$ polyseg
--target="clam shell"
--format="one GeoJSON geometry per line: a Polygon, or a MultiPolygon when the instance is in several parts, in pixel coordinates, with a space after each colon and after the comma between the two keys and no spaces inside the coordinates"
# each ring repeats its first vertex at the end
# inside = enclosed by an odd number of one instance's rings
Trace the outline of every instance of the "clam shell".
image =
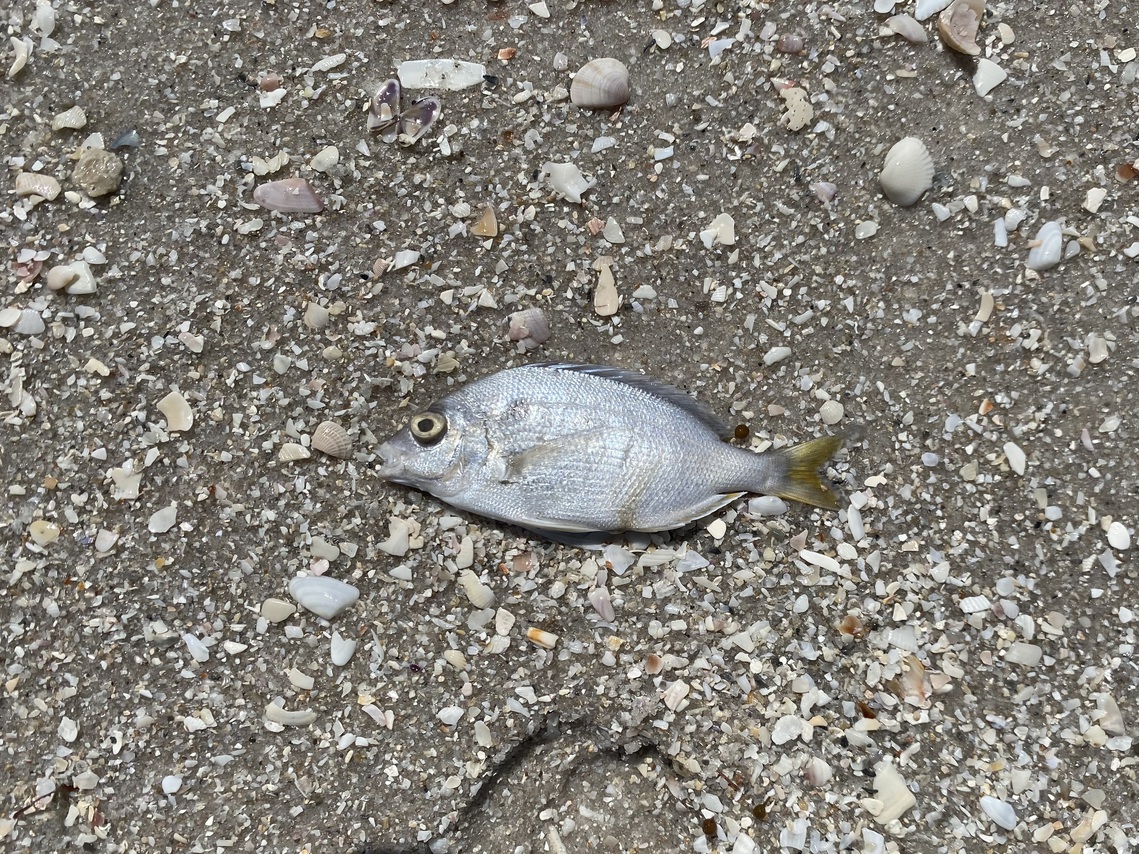
{"type": "Polygon", "coordinates": [[[398,80],[389,79],[382,85],[373,98],[369,110],[367,123],[369,130],[379,132],[384,142],[393,143],[399,134],[399,116],[400,84],[398,80]]]}
{"type": "Polygon", "coordinates": [[[494,594],[492,589],[481,581],[477,574],[468,569],[459,573],[459,582],[472,606],[480,610],[490,607],[494,601],[494,594]]]}
{"type": "Polygon", "coordinates": [[[556,644],[558,639],[558,635],[533,627],[527,630],[526,635],[527,639],[539,647],[546,649],[553,649],[556,644]]]}
{"type": "Polygon", "coordinates": [[[359,597],[359,590],[352,585],[327,576],[310,576],[291,579],[288,590],[292,596],[301,606],[325,619],[331,620],[356,602],[359,597]]]}
{"type": "Polygon", "coordinates": [[[333,457],[343,459],[351,456],[352,446],[352,441],[344,428],[336,422],[326,420],[319,424],[313,434],[311,441],[312,448],[333,457]]]}
{"type": "Polygon", "coordinates": [[[615,58],[599,58],[586,63],[576,74],[570,87],[570,99],[576,105],[585,109],[612,109],[624,105],[630,96],[629,75],[626,66],[615,58]]]}
{"type": "Polygon", "coordinates": [[[308,213],[320,213],[324,208],[324,202],[307,181],[300,178],[289,178],[261,184],[253,190],[253,201],[269,210],[285,212],[308,213]]]}
{"type": "Polygon", "coordinates": [[[971,56],[978,56],[982,52],[975,40],[985,8],[985,0],[956,0],[941,12],[938,18],[938,29],[943,42],[954,51],[971,56]]]}
{"type": "Polygon", "coordinates": [[[428,97],[416,101],[399,116],[399,142],[404,145],[412,145],[424,136],[436,121],[441,113],[441,103],[438,98],[428,97]]]}
{"type": "Polygon", "coordinates": [[[887,154],[880,175],[880,184],[886,196],[897,205],[906,206],[914,204],[933,185],[934,166],[932,158],[924,143],[915,137],[906,137],[894,145],[887,154]]]}

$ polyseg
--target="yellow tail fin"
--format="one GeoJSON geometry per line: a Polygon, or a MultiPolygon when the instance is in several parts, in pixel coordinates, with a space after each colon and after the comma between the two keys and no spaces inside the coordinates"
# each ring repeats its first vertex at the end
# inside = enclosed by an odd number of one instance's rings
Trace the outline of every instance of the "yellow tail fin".
{"type": "Polygon", "coordinates": [[[837,510],[839,506],[834,492],[821,481],[818,471],[842,446],[844,439],[840,436],[827,436],[790,447],[776,452],[786,465],[785,474],[772,492],[779,497],[830,510],[837,510]]]}

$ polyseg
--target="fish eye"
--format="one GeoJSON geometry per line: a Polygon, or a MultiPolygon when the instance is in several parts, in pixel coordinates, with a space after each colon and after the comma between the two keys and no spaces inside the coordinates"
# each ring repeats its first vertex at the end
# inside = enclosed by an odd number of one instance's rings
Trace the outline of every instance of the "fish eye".
{"type": "Polygon", "coordinates": [[[410,430],[413,436],[419,444],[428,445],[436,443],[445,435],[447,428],[447,422],[445,417],[438,413],[427,411],[413,416],[410,422],[410,430]]]}

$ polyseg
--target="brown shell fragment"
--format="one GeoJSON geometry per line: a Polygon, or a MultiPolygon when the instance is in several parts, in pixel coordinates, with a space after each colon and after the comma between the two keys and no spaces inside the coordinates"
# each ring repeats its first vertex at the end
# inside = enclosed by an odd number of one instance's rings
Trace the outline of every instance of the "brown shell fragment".
{"type": "Polygon", "coordinates": [[[253,191],[253,201],[269,210],[293,213],[320,213],[324,208],[323,200],[306,180],[301,178],[289,178],[260,184],[253,191]]]}
{"type": "Polygon", "coordinates": [[[349,458],[352,451],[352,441],[344,428],[334,421],[326,420],[318,425],[312,436],[311,445],[313,449],[333,457],[341,459],[349,458]]]}

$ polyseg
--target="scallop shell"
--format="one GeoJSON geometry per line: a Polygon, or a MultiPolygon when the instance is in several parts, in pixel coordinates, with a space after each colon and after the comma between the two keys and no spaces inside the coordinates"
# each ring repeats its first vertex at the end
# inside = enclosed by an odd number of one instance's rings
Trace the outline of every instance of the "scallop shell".
{"type": "Polygon", "coordinates": [[[933,185],[934,166],[932,158],[924,143],[915,137],[906,137],[894,145],[887,154],[880,175],[880,183],[885,194],[893,203],[903,206],[913,205],[933,185]]]}
{"type": "Polygon", "coordinates": [[[586,63],[576,74],[570,87],[570,98],[574,104],[584,109],[611,109],[619,107],[626,103],[630,95],[629,76],[626,66],[615,58],[599,58],[586,63]]]}
{"type": "Polygon", "coordinates": [[[333,457],[344,459],[351,455],[352,447],[352,442],[345,429],[336,422],[326,420],[319,424],[313,434],[311,441],[312,448],[333,457]]]}
{"type": "Polygon", "coordinates": [[[323,618],[330,620],[337,616],[357,601],[359,597],[359,590],[352,585],[327,576],[295,577],[289,584],[289,590],[294,599],[303,607],[323,618]]]}
{"type": "Polygon", "coordinates": [[[981,50],[975,40],[985,8],[985,0],[957,0],[941,12],[938,18],[938,28],[940,36],[946,45],[955,51],[972,56],[980,56],[981,50]]]}
{"type": "Polygon", "coordinates": [[[399,134],[398,139],[401,145],[412,145],[424,136],[437,120],[441,114],[441,103],[439,99],[434,97],[427,97],[416,101],[399,116],[399,134]]]}
{"type": "Polygon", "coordinates": [[[289,178],[260,184],[253,190],[253,201],[269,210],[285,212],[310,213],[320,213],[324,208],[324,202],[307,181],[300,178],[289,178]]]}

